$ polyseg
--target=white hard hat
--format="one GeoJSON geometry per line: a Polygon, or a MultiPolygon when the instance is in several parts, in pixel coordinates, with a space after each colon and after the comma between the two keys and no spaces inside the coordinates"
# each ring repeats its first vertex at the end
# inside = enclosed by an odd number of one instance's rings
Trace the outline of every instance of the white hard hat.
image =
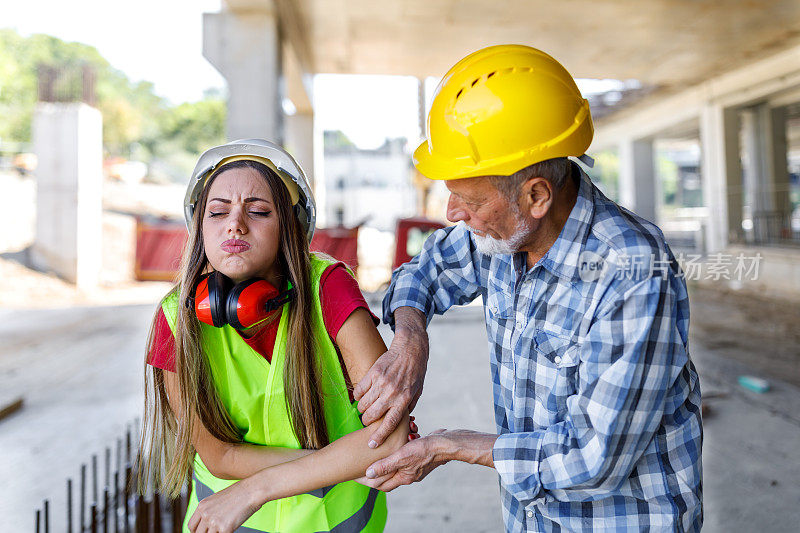
{"type": "Polygon", "coordinates": [[[230,162],[240,160],[251,160],[263,163],[274,171],[283,181],[289,192],[296,216],[307,233],[309,243],[314,235],[316,216],[316,204],[307,178],[301,167],[284,149],[272,142],[262,139],[244,139],[235,141],[209,149],[202,154],[197,163],[190,179],[184,201],[184,213],[188,230],[190,227],[197,200],[208,180],[218,168],[230,162]]]}

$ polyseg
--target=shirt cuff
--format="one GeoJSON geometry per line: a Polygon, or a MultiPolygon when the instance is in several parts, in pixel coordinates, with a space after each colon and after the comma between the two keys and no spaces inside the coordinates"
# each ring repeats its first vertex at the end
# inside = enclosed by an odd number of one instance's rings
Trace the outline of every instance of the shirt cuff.
{"type": "Polygon", "coordinates": [[[384,323],[388,324],[394,332],[395,327],[394,312],[401,307],[411,307],[419,310],[426,316],[426,325],[429,324],[432,317],[432,305],[427,294],[423,291],[418,290],[418,283],[411,279],[400,279],[401,274],[396,271],[391,284],[384,297],[382,305],[384,323]]]}
{"type": "Polygon", "coordinates": [[[543,497],[543,492],[539,472],[540,454],[543,432],[538,431],[527,433],[509,433],[501,434],[495,442],[492,452],[494,466],[499,474],[501,483],[510,493],[526,507],[534,500],[543,497]]]}

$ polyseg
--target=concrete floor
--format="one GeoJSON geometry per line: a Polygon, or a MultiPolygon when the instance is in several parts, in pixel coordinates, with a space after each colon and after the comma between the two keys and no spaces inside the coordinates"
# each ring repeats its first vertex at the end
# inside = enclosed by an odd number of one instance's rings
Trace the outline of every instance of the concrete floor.
{"type": "MultiPolygon", "coordinates": [[[[77,481],[81,464],[97,453],[102,466],[104,446],[113,445],[140,412],[142,402],[142,363],[146,332],[155,304],[39,310],[0,310],[0,380],[3,396],[24,395],[24,408],[0,422],[0,492],[0,532],[32,531],[35,510],[46,497],[50,500],[51,531],[64,531],[66,477],[77,481]]],[[[763,395],[746,392],[735,383],[737,375],[758,372],[762,364],[749,364],[742,351],[759,360],[775,351],[791,362],[800,360],[797,343],[786,345],[785,330],[754,332],[742,326],[750,319],[729,320],[725,329],[709,333],[702,317],[724,316],[745,305],[698,291],[693,296],[692,355],[700,371],[704,395],[718,395],[707,401],[710,410],[705,420],[704,466],[706,531],[796,531],[800,516],[800,395],[790,363],[783,367],[785,380],[769,375],[773,390],[763,395]]],[[[425,392],[415,412],[421,434],[442,427],[493,431],[488,353],[480,306],[452,310],[445,318],[436,318],[431,325],[431,354],[425,392]]],[[[389,495],[390,517],[387,531],[400,533],[422,526],[425,531],[502,531],[496,476],[491,469],[451,463],[433,472],[423,483],[398,489],[389,495]]],[[[388,342],[392,335],[384,325],[381,330],[388,342]]]]}

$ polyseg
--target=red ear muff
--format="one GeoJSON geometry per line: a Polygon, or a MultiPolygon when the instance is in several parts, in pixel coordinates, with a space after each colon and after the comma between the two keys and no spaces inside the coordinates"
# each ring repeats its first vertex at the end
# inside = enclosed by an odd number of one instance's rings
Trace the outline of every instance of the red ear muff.
{"type": "Polygon", "coordinates": [[[208,277],[206,276],[201,279],[195,291],[194,302],[194,307],[197,318],[202,322],[213,326],[213,320],[211,312],[211,308],[208,291],[208,277]]]}
{"type": "Polygon", "coordinates": [[[267,303],[279,295],[279,291],[267,281],[262,279],[251,279],[237,284],[233,289],[227,299],[226,308],[227,317],[230,325],[238,329],[245,329],[265,319],[273,309],[267,309],[267,303]]]}
{"type": "Polygon", "coordinates": [[[228,323],[225,311],[225,303],[229,292],[233,284],[231,280],[216,270],[202,279],[195,291],[195,311],[199,320],[210,325],[217,327],[221,327],[228,323]]]}
{"type": "Polygon", "coordinates": [[[271,313],[292,299],[294,292],[293,288],[280,292],[266,280],[254,278],[242,282],[234,286],[232,281],[217,270],[201,279],[195,291],[194,306],[197,317],[202,322],[217,327],[221,327],[228,324],[237,329],[246,329],[265,319],[271,313]]]}

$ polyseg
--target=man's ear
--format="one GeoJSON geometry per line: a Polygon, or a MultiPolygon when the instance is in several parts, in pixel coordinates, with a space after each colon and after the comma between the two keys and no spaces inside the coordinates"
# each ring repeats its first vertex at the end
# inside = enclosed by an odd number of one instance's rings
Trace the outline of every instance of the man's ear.
{"type": "Polygon", "coordinates": [[[552,185],[547,179],[540,177],[532,177],[525,182],[522,187],[522,195],[520,205],[521,210],[528,212],[533,218],[540,219],[546,215],[554,201],[554,190],[552,185]]]}

